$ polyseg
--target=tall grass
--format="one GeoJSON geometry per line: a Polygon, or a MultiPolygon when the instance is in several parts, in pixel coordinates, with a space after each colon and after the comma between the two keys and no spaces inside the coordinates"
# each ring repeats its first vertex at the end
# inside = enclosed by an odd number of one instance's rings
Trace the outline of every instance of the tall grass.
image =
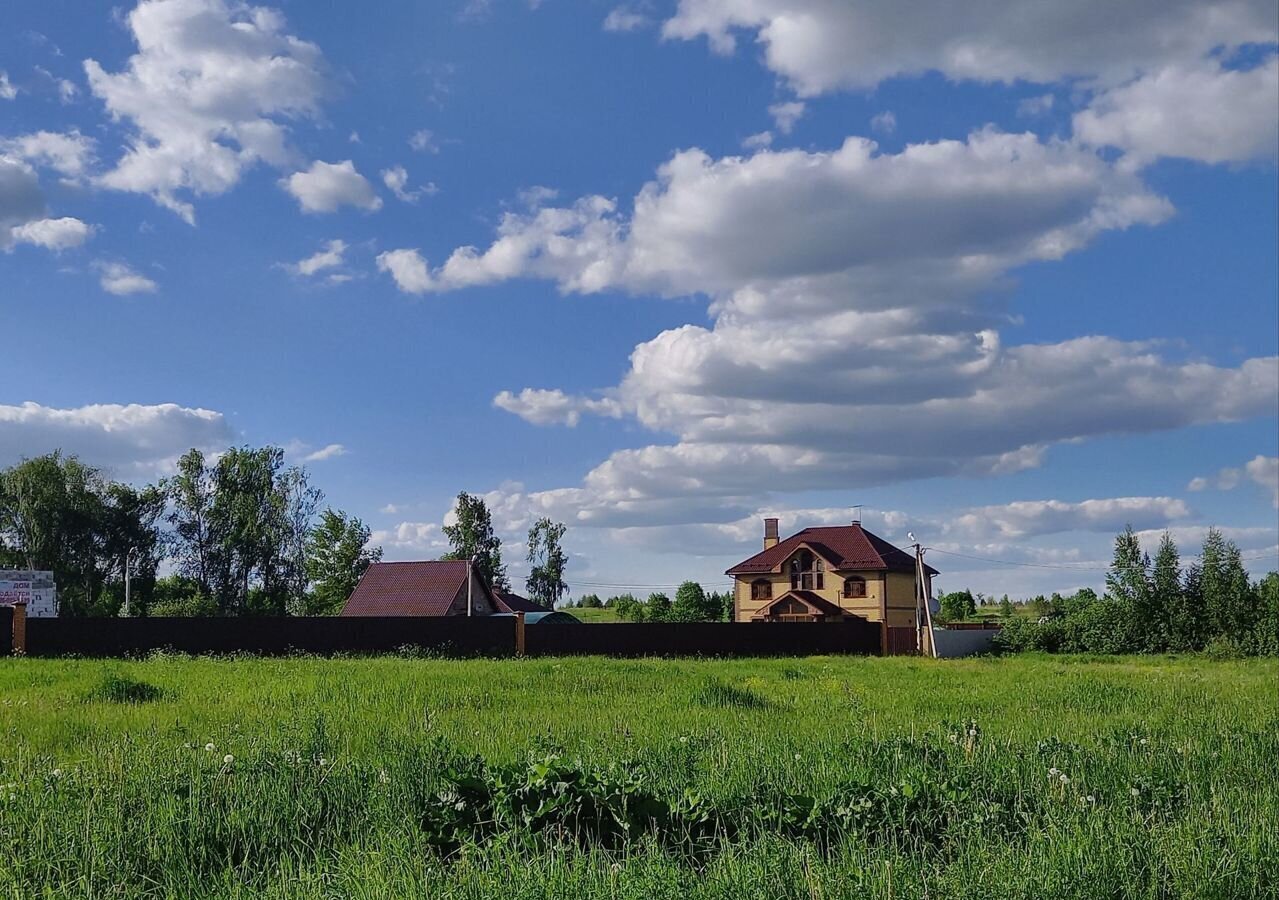
{"type": "Polygon", "coordinates": [[[840,658],[775,661],[604,660],[208,659],[159,657],[137,662],[7,660],[0,663],[0,891],[15,897],[917,897],[1279,897],[1273,869],[1279,854],[1279,788],[1272,779],[1279,748],[1279,666],[1264,660],[1022,658],[976,661],[840,658]]]}

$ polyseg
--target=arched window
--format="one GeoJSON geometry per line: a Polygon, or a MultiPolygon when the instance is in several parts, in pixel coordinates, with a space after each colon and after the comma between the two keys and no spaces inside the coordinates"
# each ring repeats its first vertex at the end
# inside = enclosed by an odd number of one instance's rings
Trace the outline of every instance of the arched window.
{"type": "Polygon", "coordinates": [[[755,601],[764,600],[770,600],[772,597],[772,585],[770,581],[766,579],[758,579],[751,583],[751,599],[755,601]]]}
{"type": "Polygon", "coordinates": [[[790,577],[792,590],[822,590],[824,586],[824,563],[810,551],[804,548],[790,560],[790,577]]]}
{"type": "Polygon", "coordinates": [[[844,598],[864,598],[866,595],[866,583],[864,579],[858,576],[852,576],[844,579],[843,594],[844,598]]]}

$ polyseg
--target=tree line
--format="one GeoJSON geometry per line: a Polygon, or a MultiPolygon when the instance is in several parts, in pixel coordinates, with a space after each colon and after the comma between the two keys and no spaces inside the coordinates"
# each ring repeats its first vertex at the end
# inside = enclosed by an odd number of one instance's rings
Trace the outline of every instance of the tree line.
{"type": "MultiPolygon", "coordinates": [[[[1005,625],[994,642],[1003,651],[1041,650],[1050,652],[1151,653],[1202,651],[1257,655],[1279,655],[1279,573],[1271,572],[1256,582],[1250,578],[1239,548],[1216,528],[1208,529],[1198,561],[1184,567],[1176,542],[1165,532],[1153,559],[1143,549],[1131,526],[1115,539],[1114,555],[1102,596],[1087,587],[1069,596],[1036,597],[1023,605],[1031,615],[1016,616],[1015,604],[1005,595],[997,604],[1005,625]]],[[[982,598],[965,590],[940,596],[940,619],[955,622],[974,616],[982,598]]]]}
{"type": "Polygon", "coordinates": [[[567,604],[571,608],[605,608],[613,610],[621,620],[635,622],[716,622],[729,620],[732,612],[732,593],[708,592],[696,581],[684,581],[678,589],[673,602],[666,593],[654,592],[643,600],[628,592],[602,600],[595,594],[585,594],[574,604],[567,604]]]}
{"type": "MultiPolygon", "coordinates": [[[[174,475],[140,488],[112,480],[99,469],[56,451],[0,470],[0,567],[53,571],[58,590],[61,616],[329,615],[337,613],[369,565],[382,559],[382,548],[370,546],[371,530],[357,517],[325,505],[323,494],[303,467],[287,465],[280,447],[235,447],[211,459],[194,448],[179,458],[174,475]],[[129,572],[128,610],[125,606],[125,570],[129,572]]],[[[482,498],[459,493],[452,522],[443,528],[451,548],[444,558],[473,560],[479,574],[497,589],[510,590],[499,541],[482,498]]],[[[544,518],[528,532],[529,594],[534,599],[552,607],[566,594],[564,526],[544,518]]]]}

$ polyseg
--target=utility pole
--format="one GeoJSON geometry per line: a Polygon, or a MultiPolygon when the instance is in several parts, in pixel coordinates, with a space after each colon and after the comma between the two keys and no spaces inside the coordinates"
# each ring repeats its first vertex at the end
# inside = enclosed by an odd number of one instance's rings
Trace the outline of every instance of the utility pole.
{"type": "Polygon", "coordinates": [[[472,569],[473,563],[473,557],[468,557],[467,562],[467,617],[473,616],[473,593],[472,589],[473,579],[472,569]]]}
{"type": "Polygon", "coordinates": [[[924,550],[918,542],[914,543],[916,567],[917,633],[917,647],[922,656],[924,651],[923,642],[924,629],[926,624],[928,639],[928,655],[937,659],[937,651],[934,640],[929,601],[929,594],[923,560],[924,550]],[[922,617],[920,614],[922,606],[922,617]]]}
{"type": "Polygon", "coordinates": [[[131,591],[131,562],[133,555],[138,549],[135,547],[130,547],[126,553],[124,569],[125,594],[124,603],[124,613],[126,617],[130,615],[131,591]]]}

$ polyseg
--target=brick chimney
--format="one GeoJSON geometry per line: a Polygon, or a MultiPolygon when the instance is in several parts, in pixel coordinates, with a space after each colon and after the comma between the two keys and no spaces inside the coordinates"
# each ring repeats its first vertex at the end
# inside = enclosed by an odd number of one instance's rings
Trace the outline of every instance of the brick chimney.
{"type": "Polygon", "coordinates": [[[765,550],[769,549],[778,544],[779,540],[778,533],[778,518],[764,518],[764,537],[763,546],[765,550]]]}

